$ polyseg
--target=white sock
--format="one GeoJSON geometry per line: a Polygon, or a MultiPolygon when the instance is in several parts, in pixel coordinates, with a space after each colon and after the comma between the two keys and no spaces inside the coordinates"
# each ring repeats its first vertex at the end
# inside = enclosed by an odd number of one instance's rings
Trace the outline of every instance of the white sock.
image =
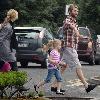
{"type": "Polygon", "coordinates": [[[58,89],[57,92],[60,92],[60,89],[58,89]]]}

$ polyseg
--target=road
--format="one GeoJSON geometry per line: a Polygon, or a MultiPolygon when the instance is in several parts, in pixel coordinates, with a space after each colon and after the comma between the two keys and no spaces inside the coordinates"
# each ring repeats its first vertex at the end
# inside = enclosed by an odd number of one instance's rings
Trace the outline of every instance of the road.
{"type": "MultiPolygon", "coordinates": [[[[68,69],[67,69],[64,74],[63,77],[63,81],[62,86],[65,90],[66,89],[65,95],[69,97],[87,97],[100,98],[100,86],[98,85],[94,90],[87,94],[85,91],[84,87],[78,79],[75,72],[75,69],[72,70],[68,69]]],[[[19,68],[20,71],[26,71],[28,74],[29,78],[31,78],[33,79],[24,86],[31,88],[30,89],[30,91],[34,91],[33,86],[44,79],[46,77],[47,73],[47,69],[41,68],[40,65],[32,64],[33,63],[29,64],[29,68],[19,68]]],[[[95,76],[100,76],[100,65],[97,65],[91,66],[87,64],[82,62],[82,66],[84,67],[82,67],[84,75],[85,75],[86,79],[88,79],[95,76]]],[[[45,92],[47,96],[50,95],[55,95],[55,93],[51,93],[50,91],[50,87],[51,83],[47,84],[44,87],[40,88],[40,90],[45,91],[45,92]]],[[[100,100],[99,98],[98,100],[100,100]]],[[[19,63],[18,64],[19,66],[19,63]]],[[[54,81],[54,78],[53,79],[54,81]]]]}

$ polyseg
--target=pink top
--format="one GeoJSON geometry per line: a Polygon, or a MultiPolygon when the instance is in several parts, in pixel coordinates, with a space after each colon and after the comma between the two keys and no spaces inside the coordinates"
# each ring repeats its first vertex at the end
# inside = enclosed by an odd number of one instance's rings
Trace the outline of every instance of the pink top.
{"type": "MultiPolygon", "coordinates": [[[[59,63],[60,59],[60,53],[54,49],[50,52],[50,56],[52,57],[52,61],[53,60],[58,63],[59,63]]],[[[56,66],[51,63],[49,63],[48,68],[49,69],[56,69],[58,67],[56,66]]]]}

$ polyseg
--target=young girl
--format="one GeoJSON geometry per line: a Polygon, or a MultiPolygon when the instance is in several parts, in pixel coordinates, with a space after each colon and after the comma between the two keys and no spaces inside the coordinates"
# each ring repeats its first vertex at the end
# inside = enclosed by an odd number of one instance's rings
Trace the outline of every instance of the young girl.
{"type": "Polygon", "coordinates": [[[41,86],[45,84],[50,82],[52,77],[53,77],[53,74],[56,78],[57,82],[57,90],[56,94],[62,94],[62,95],[65,93],[60,91],[61,87],[61,85],[62,79],[61,74],[59,70],[59,66],[63,66],[64,64],[64,63],[60,61],[60,55],[59,51],[61,48],[61,41],[57,39],[56,38],[53,42],[52,40],[53,46],[53,47],[48,57],[49,62],[48,67],[48,74],[45,80],[36,85],[34,85],[34,88],[37,93],[38,93],[37,89],[41,86]]]}

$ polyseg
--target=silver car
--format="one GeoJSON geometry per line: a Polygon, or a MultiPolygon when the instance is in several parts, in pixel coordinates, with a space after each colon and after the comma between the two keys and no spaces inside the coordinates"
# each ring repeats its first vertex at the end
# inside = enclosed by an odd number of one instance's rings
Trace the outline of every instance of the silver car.
{"type": "Polygon", "coordinates": [[[53,39],[53,37],[51,33],[45,28],[41,27],[16,27],[14,28],[16,36],[16,37],[18,41],[18,48],[16,56],[17,57],[17,61],[19,61],[22,67],[24,67],[28,66],[29,61],[30,62],[33,62],[41,64],[42,67],[47,67],[46,61],[47,55],[44,51],[43,53],[42,47],[44,43],[45,45],[48,41],[53,39]]]}

